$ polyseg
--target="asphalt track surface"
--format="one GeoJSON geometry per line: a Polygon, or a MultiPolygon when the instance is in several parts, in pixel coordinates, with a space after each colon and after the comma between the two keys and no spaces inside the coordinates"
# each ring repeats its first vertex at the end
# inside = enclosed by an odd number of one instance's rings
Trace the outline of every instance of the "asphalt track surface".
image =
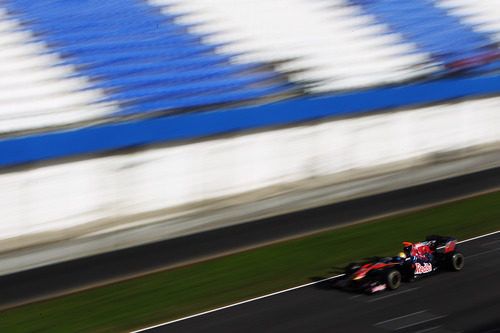
{"type": "Polygon", "coordinates": [[[137,275],[206,257],[213,256],[278,240],[369,218],[466,196],[480,192],[496,190],[500,189],[500,167],[489,170],[409,188],[302,211],[179,238],[89,257],[63,263],[56,264],[0,277],[0,309],[25,304],[36,300],[40,300],[137,275]]]}
{"type": "Polygon", "coordinates": [[[410,283],[402,283],[401,287],[394,291],[385,291],[370,295],[346,292],[338,290],[333,287],[334,280],[330,280],[209,313],[146,330],[151,333],[162,332],[294,332],[440,332],[500,332],[500,232],[492,235],[459,244],[458,248],[465,256],[465,268],[459,272],[449,272],[445,271],[419,279],[410,283]]]}

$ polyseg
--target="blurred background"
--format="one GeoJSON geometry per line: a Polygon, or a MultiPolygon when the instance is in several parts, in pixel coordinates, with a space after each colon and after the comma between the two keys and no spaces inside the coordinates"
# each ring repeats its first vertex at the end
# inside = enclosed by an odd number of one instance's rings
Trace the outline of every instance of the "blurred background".
{"type": "Polygon", "coordinates": [[[407,186],[497,166],[500,143],[500,5],[490,0],[237,0],[106,0],[1,0],[0,9],[0,229],[1,275],[106,251],[179,236],[407,186]],[[44,252],[38,247],[64,243],[64,247],[44,252]],[[106,235],[98,241],[87,241],[98,235],[106,235]],[[321,189],[326,195],[309,195],[321,189]],[[67,245],[74,239],[79,246],[67,245]]]}

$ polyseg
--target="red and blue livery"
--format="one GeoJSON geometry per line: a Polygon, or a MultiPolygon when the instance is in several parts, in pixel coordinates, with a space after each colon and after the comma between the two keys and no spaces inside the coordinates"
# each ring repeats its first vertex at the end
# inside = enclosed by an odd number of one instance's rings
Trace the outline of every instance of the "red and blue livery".
{"type": "Polygon", "coordinates": [[[455,238],[439,236],[428,236],[425,241],[415,243],[403,242],[403,251],[395,256],[382,258],[376,257],[372,260],[363,264],[357,263],[351,263],[345,269],[345,274],[343,278],[336,281],[335,285],[340,288],[368,293],[372,293],[384,290],[394,290],[398,288],[402,281],[412,281],[419,278],[433,273],[439,270],[446,269],[452,271],[460,271],[464,266],[464,256],[456,250],[457,241],[455,238]]]}

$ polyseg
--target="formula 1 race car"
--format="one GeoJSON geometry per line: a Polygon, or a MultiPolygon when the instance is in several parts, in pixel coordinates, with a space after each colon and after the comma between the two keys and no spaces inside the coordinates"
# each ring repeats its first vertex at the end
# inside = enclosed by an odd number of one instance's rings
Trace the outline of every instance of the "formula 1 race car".
{"type": "Polygon", "coordinates": [[[419,278],[433,273],[439,270],[446,269],[453,271],[460,271],[464,266],[464,257],[461,253],[456,251],[456,239],[450,237],[434,236],[428,236],[424,242],[415,243],[403,242],[404,247],[402,252],[393,257],[380,258],[376,257],[372,260],[363,264],[355,263],[349,264],[345,269],[345,274],[343,278],[335,282],[335,286],[342,289],[364,292],[370,294],[378,291],[387,290],[394,290],[398,288],[402,281],[412,281],[419,278]]]}

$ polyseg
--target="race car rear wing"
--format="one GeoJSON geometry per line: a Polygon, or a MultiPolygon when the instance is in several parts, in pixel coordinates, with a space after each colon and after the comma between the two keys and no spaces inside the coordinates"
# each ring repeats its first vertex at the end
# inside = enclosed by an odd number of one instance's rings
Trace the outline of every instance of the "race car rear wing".
{"type": "Polygon", "coordinates": [[[426,241],[435,241],[436,243],[436,251],[444,253],[446,253],[454,251],[457,243],[457,239],[450,237],[432,235],[426,237],[426,241]]]}

